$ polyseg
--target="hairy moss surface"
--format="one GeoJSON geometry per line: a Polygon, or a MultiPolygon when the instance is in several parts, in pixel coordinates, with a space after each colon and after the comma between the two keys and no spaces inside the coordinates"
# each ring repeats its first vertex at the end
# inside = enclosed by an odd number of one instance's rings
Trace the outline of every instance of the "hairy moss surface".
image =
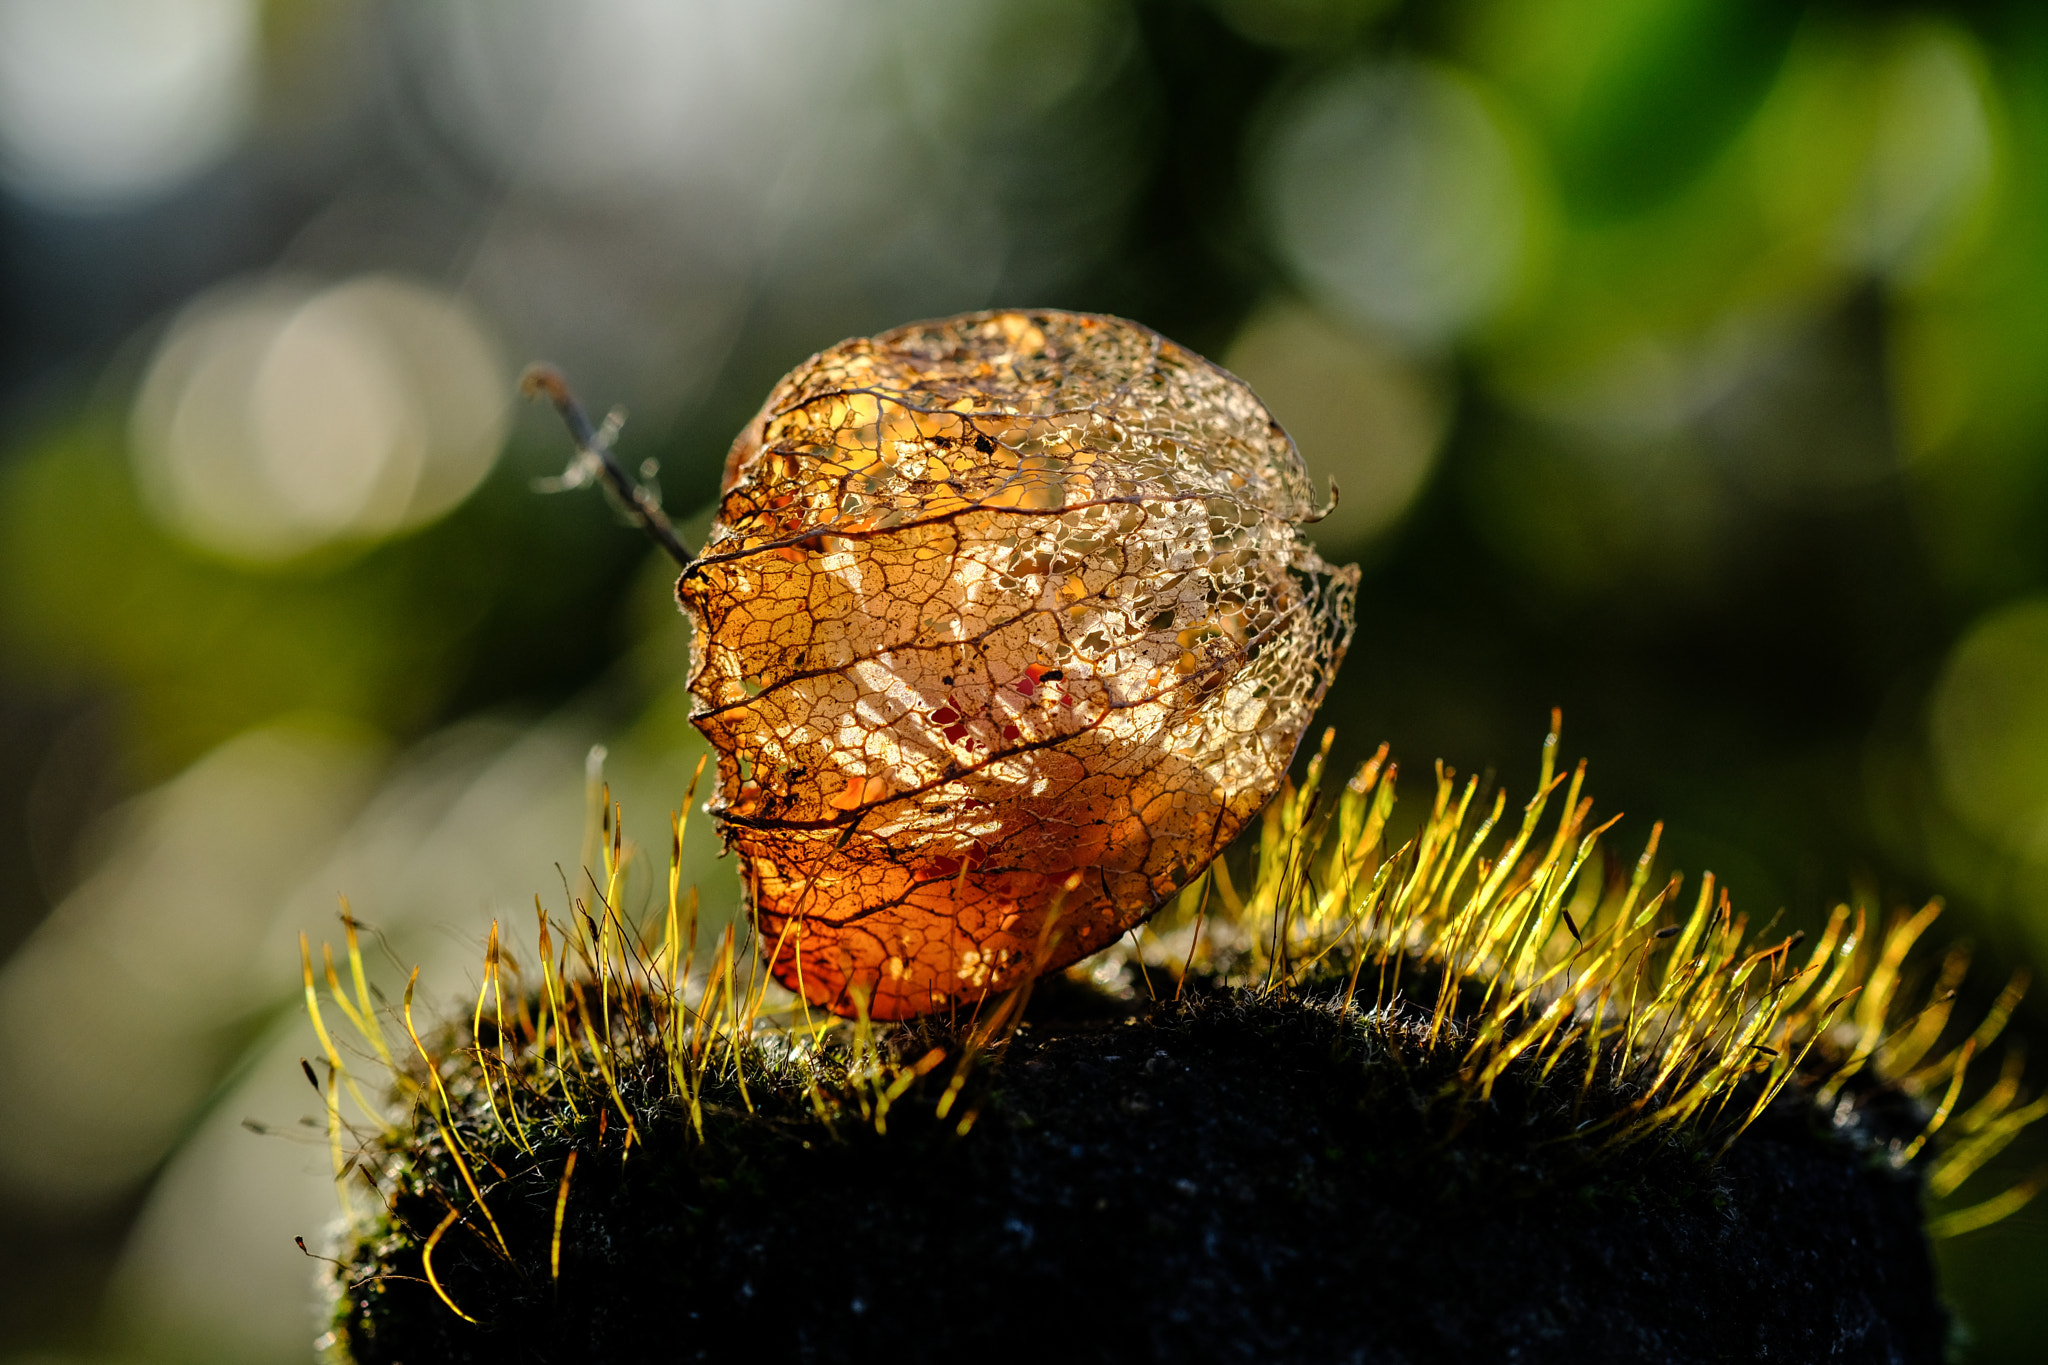
{"type": "MultiPolygon", "coordinates": [[[[1628,1101],[1625,1088],[1583,1084],[1584,1053],[1509,1068],[1485,1103],[1458,1081],[1455,1061],[1413,1045],[1415,1014],[1342,1011],[1317,994],[1211,990],[1180,1004],[1134,1006],[1066,986],[1043,991],[997,1067],[983,1070],[943,1122],[936,1115],[948,1067],[909,1084],[877,1133],[840,1056],[795,1057],[773,1038],[746,1058],[747,1104],[731,1080],[705,1091],[701,1140],[655,1069],[616,1075],[635,1139],[594,1078],[573,1116],[562,1099],[526,1114],[528,1152],[504,1139],[480,1087],[451,1095],[495,1229],[475,1214],[437,1128],[426,1119],[375,1153],[387,1209],[344,1251],[336,1336],[358,1362],[727,1360],[746,1353],[794,1361],[1014,1359],[1240,1361],[1937,1361],[1946,1334],[1923,1235],[1918,1179],[1881,1156],[1923,1119],[1891,1091],[1867,1088],[1823,1114],[1796,1082],[1723,1155],[1703,1129],[1604,1146],[1598,1125],[1628,1101]],[[440,1293],[427,1280],[421,1249],[446,1221],[431,1258],[440,1293]]],[[[932,1025],[889,1034],[883,1044],[906,1060],[949,1038],[932,1025]]]]}

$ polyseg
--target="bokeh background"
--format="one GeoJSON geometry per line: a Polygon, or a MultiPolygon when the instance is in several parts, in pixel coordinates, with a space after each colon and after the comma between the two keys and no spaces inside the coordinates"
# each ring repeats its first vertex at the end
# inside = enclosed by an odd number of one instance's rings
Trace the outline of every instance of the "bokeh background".
{"type": "MultiPolygon", "coordinates": [[[[2016,966],[2048,959],[2048,9],[2020,0],[1944,5],[1695,0],[0,0],[0,1361],[294,1361],[315,1351],[314,1266],[289,1239],[319,1240],[335,1209],[297,1006],[298,933],[334,937],[338,893],[382,933],[376,968],[393,989],[416,962],[436,1010],[475,990],[479,939],[495,916],[522,932],[578,864],[593,744],[636,832],[658,846],[696,763],[666,565],[597,498],[536,494],[568,452],[550,420],[511,399],[521,362],[556,360],[597,407],[624,406],[626,456],[654,460],[669,508],[701,525],[725,446],[781,371],[841,336],[996,303],[1128,314],[1224,362],[1253,383],[1344,498],[1317,538],[1366,566],[1357,642],[1327,708],[1348,758],[1390,739],[1416,776],[1435,758],[1526,787],[1551,705],[1627,841],[1664,818],[1671,865],[1719,874],[1749,912],[1809,924],[1843,898],[1881,909],[1946,896],[1937,938],[1977,945],[1964,996],[1980,1010],[2016,966]]],[[[2037,1360],[2048,1307],[2048,1213],[2032,1208],[1939,1249],[1966,1361],[2037,1360]]],[[[735,896],[700,816],[687,853],[714,922],[735,896]]],[[[2048,1158],[2030,1139],[1953,1202],[1992,1195],[2048,1158]]],[[[2038,999],[2017,1020],[2021,1041],[2048,1031],[2038,999]]]]}

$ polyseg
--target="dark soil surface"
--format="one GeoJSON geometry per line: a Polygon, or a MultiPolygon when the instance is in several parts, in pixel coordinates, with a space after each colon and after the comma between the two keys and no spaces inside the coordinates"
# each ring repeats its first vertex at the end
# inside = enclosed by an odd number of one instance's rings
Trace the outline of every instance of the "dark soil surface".
{"type": "MultiPolygon", "coordinates": [[[[1615,1151],[1570,1136],[1599,1110],[1564,1063],[1545,1083],[1511,1073],[1487,1104],[1444,1094],[1444,1075],[1405,1061],[1399,1032],[1307,1003],[1222,993],[1186,1006],[1109,1019],[1046,1008],[1014,1041],[964,1140],[931,1115],[936,1089],[914,1091],[890,1114],[887,1136],[843,1119],[829,1132],[802,1094],[755,1094],[759,1116],[726,1110],[701,1144],[677,1114],[648,1110],[643,1143],[622,1159],[618,1126],[582,1137],[555,1284],[547,1272],[563,1144],[485,1188],[520,1268],[509,1269],[481,1231],[457,1224],[434,1252],[440,1283],[480,1327],[461,1322],[419,1278],[383,1278],[352,1288],[341,1313],[342,1336],[357,1362],[770,1360],[777,1361],[1575,1362],[1938,1362],[1947,1330],[1925,1245],[1917,1181],[1874,1156],[1886,1139],[1882,1097],[1823,1116],[1806,1097],[1785,1096],[1716,1163],[1710,1143],[1660,1138],[1615,1151]]],[[[353,1251],[354,1275],[420,1276],[418,1244],[448,1207],[415,1192],[394,1201],[398,1227],[353,1251]]]]}

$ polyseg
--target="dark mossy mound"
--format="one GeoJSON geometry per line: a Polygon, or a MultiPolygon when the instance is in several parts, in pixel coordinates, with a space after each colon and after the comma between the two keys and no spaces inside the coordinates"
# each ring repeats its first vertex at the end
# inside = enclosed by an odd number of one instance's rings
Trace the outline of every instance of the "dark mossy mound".
{"type": "Polygon", "coordinates": [[[1049,1000],[1012,1044],[965,1139],[932,1115],[944,1068],[892,1108],[885,1136],[847,1109],[828,1127],[793,1069],[755,1074],[751,1117],[727,1094],[699,1142],[668,1101],[637,1114],[642,1143],[624,1154],[618,1118],[558,1126],[535,1159],[499,1143],[484,1193],[520,1268],[508,1268],[486,1227],[455,1224],[434,1250],[434,1270],[450,1298],[482,1325],[460,1321],[421,1278],[420,1245],[450,1207],[422,1189],[456,1182],[438,1145],[416,1153],[384,1234],[352,1250],[354,1288],[339,1310],[343,1338],[357,1362],[771,1360],[1573,1361],[1939,1361],[1945,1330],[1923,1237],[1917,1183],[1872,1157],[1883,1115],[1828,1122],[1807,1101],[1785,1096],[1717,1164],[1699,1139],[1650,1140],[1616,1152],[1569,1136],[1618,1102],[1557,1069],[1545,1084],[1512,1070],[1485,1106],[1446,1091],[1450,1064],[1416,1065],[1399,1029],[1309,1002],[1223,992],[1186,1005],[1106,1018],[1049,1000]],[[579,1148],[555,1284],[548,1270],[559,1175],[571,1141],[579,1148]]]}

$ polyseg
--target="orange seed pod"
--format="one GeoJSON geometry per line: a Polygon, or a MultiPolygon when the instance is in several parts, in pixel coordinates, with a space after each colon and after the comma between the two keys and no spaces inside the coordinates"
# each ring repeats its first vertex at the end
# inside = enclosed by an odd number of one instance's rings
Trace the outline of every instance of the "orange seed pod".
{"type": "Polygon", "coordinates": [[[1241,380],[1146,328],[1114,318],[1054,312],[991,312],[914,325],[829,348],[787,375],[733,445],[710,542],[677,582],[678,599],[693,621],[693,719],[718,752],[718,795],[710,808],[739,860],[752,914],[775,977],[817,1005],[853,1014],[858,991],[876,1019],[899,1019],[974,1000],[1096,951],[1150,915],[1229,843],[1272,795],[1351,638],[1358,569],[1327,566],[1298,528],[1315,517],[1314,494],[1294,445],[1241,380]]]}

